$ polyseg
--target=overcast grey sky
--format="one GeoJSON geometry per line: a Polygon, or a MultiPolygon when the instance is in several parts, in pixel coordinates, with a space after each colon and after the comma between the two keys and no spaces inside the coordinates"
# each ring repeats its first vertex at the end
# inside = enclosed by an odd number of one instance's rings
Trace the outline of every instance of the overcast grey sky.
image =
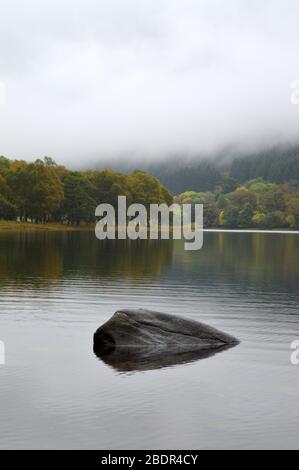
{"type": "Polygon", "coordinates": [[[174,153],[193,154],[216,151],[228,145],[235,145],[241,149],[299,140],[299,106],[290,105],[290,83],[299,77],[299,0],[22,0],[0,0],[0,80],[6,84],[6,103],[0,106],[0,153],[13,158],[34,159],[48,154],[60,162],[77,165],[114,157],[156,158],[174,153]]]}

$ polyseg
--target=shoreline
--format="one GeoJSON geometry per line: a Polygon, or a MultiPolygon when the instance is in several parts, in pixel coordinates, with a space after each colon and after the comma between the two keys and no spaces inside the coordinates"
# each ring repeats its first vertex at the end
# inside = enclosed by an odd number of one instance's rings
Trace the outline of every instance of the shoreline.
{"type": "MultiPolygon", "coordinates": [[[[14,231],[23,232],[32,231],[65,232],[77,232],[88,231],[90,232],[95,230],[95,224],[78,226],[73,226],[64,224],[54,223],[37,224],[29,222],[3,221],[0,220],[0,232],[14,231]]],[[[280,229],[256,229],[252,228],[246,229],[235,229],[213,228],[207,228],[203,229],[204,232],[227,233],[255,233],[278,234],[288,234],[299,235],[299,230],[287,229],[284,230],[280,229]]]]}
{"type": "Polygon", "coordinates": [[[49,223],[41,224],[43,223],[38,224],[29,222],[25,222],[9,221],[0,220],[0,232],[15,231],[25,232],[28,231],[52,231],[50,232],[56,231],[67,232],[72,231],[70,232],[79,231],[94,231],[94,225],[88,225],[76,226],[68,225],[57,223],[49,223]]]}
{"type": "Polygon", "coordinates": [[[207,228],[203,230],[205,231],[203,232],[216,232],[223,233],[227,232],[228,233],[258,233],[277,234],[298,234],[299,236],[299,230],[288,229],[282,230],[284,229],[252,229],[219,229],[207,228]]]}

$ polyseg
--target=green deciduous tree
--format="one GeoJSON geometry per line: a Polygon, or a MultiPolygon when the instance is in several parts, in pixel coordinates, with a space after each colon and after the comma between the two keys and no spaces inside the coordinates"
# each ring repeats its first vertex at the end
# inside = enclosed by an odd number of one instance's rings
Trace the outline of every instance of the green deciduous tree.
{"type": "Polygon", "coordinates": [[[94,189],[87,177],[78,173],[72,173],[65,178],[64,185],[64,199],[58,214],[62,220],[72,224],[80,225],[81,222],[90,222],[94,220],[94,215],[97,204],[93,197],[94,189]]]}

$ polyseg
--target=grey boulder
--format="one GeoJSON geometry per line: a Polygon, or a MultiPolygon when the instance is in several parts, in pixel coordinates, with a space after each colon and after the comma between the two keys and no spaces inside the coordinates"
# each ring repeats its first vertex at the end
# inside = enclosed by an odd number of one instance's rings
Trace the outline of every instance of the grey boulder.
{"type": "Polygon", "coordinates": [[[94,333],[94,351],[98,357],[119,371],[144,370],[154,369],[192,361],[205,358],[239,343],[236,338],[201,322],[173,315],[141,309],[135,310],[128,309],[118,311],[94,333]]]}

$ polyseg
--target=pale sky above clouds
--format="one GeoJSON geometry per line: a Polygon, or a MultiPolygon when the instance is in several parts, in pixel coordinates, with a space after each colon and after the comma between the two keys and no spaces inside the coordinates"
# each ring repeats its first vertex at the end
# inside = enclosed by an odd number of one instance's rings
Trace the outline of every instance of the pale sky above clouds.
{"type": "Polygon", "coordinates": [[[0,106],[0,154],[15,158],[34,159],[48,154],[60,162],[75,166],[87,164],[115,157],[158,158],[173,154],[192,155],[218,151],[229,145],[244,150],[280,143],[299,141],[299,107],[290,104],[291,82],[299,78],[299,0],[35,0],[0,0],[0,81],[5,84],[5,103],[0,106]]]}

